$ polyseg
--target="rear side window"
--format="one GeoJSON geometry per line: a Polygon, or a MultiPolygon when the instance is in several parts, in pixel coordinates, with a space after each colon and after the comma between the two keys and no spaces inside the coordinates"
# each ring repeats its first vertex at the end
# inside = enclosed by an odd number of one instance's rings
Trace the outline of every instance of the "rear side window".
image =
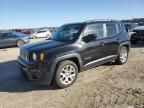
{"type": "Polygon", "coordinates": [[[106,24],[107,36],[108,37],[115,36],[117,33],[117,25],[112,23],[108,23],[110,24],[106,24]]]}
{"type": "Polygon", "coordinates": [[[97,37],[97,39],[101,39],[104,38],[104,32],[103,23],[95,23],[97,24],[93,24],[87,25],[87,26],[84,33],[85,37],[87,35],[95,34],[97,37]]]}
{"type": "Polygon", "coordinates": [[[127,28],[123,25],[125,24],[121,24],[121,29],[122,27],[123,32],[127,32],[129,31],[125,29],[127,28]]]}
{"type": "Polygon", "coordinates": [[[117,24],[118,32],[119,34],[122,30],[121,24],[117,24]]]}

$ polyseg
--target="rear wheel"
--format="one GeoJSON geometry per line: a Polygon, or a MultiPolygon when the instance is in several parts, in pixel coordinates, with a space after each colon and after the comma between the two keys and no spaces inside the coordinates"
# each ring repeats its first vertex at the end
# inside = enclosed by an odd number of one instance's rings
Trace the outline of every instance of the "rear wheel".
{"type": "Polygon", "coordinates": [[[20,47],[25,44],[24,43],[22,40],[18,40],[17,42],[17,46],[20,47]]]}
{"type": "Polygon", "coordinates": [[[60,62],[57,68],[55,78],[55,84],[56,84],[58,88],[65,88],[70,86],[75,82],[76,78],[77,80],[78,70],[77,66],[74,62],[68,60],[60,62]]]}
{"type": "Polygon", "coordinates": [[[121,47],[119,55],[116,61],[117,64],[122,65],[120,64],[125,64],[127,62],[128,56],[128,51],[127,47],[123,46],[124,47],[121,47]]]}

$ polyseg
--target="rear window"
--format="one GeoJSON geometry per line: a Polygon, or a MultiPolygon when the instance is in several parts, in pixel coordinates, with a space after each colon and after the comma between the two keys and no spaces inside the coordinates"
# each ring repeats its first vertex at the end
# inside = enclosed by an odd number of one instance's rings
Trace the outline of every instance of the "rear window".
{"type": "Polygon", "coordinates": [[[117,33],[117,28],[116,24],[110,23],[108,24],[106,24],[107,36],[108,37],[115,36],[117,33]]]}

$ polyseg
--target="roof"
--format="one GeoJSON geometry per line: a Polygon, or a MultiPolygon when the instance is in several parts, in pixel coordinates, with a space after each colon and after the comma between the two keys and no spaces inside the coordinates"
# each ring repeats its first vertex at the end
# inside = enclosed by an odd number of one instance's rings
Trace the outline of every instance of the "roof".
{"type": "Polygon", "coordinates": [[[93,20],[89,20],[85,21],[85,23],[89,23],[98,22],[121,22],[118,20],[106,19],[95,19],[93,20]]]}
{"type": "Polygon", "coordinates": [[[98,22],[121,22],[118,20],[106,19],[95,19],[93,20],[88,20],[84,22],[78,22],[72,23],[68,23],[65,25],[74,24],[85,24],[98,22]]]}

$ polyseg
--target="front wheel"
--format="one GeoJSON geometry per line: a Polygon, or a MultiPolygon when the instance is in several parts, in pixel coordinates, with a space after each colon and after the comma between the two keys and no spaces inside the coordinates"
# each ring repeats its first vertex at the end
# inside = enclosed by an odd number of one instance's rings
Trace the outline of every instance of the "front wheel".
{"type": "Polygon", "coordinates": [[[78,70],[77,66],[74,62],[68,60],[60,62],[57,68],[55,78],[55,84],[56,84],[58,88],[65,88],[70,86],[75,82],[76,78],[77,80],[78,70]]]}
{"type": "Polygon", "coordinates": [[[126,63],[128,58],[128,51],[127,47],[123,46],[122,48],[121,46],[120,52],[116,61],[117,64],[121,65],[126,63]]]}

